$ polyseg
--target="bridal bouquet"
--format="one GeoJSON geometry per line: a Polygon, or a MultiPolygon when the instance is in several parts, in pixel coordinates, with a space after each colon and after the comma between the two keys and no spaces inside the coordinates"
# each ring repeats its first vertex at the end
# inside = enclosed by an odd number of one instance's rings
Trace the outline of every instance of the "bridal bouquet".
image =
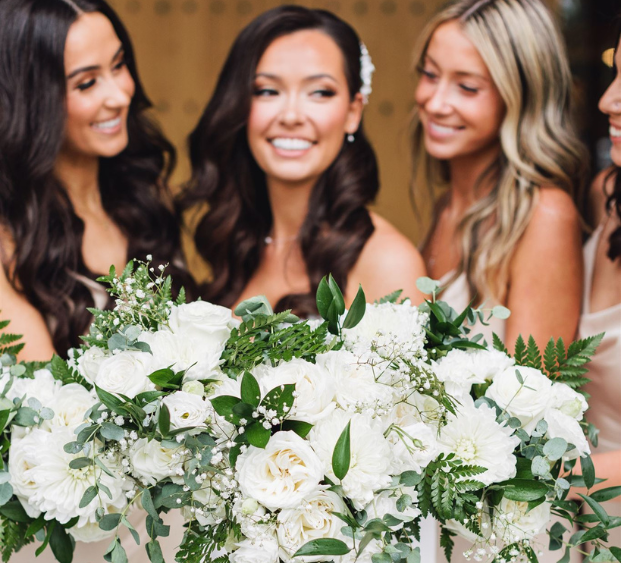
{"type": "MultiPolygon", "coordinates": [[[[0,547],[4,560],[36,535],[61,563],[72,561],[74,542],[111,538],[106,561],[128,561],[117,531],[126,526],[138,542],[142,541],[127,517],[132,510],[144,510],[149,537],[145,547],[152,562],[164,561],[158,539],[170,534],[160,515],[179,509],[188,522],[176,561],[249,563],[312,562],[419,563],[419,520],[430,514],[442,524],[442,543],[449,558],[456,532],[472,539],[472,559],[502,562],[538,559],[531,539],[549,523],[551,512],[580,523],[582,530],[564,541],[565,526],[556,523],[549,534],[554,547],[594,543],[596,551],[621,556],[617,547],[604,548],[606,530],[620,524],[599,503],[620,494],[614,487],[581,497],[595,512],[589,517],[578,516],[580,504],[566,499],[571,484],[591,488],[596,481],[583,428],[584,397],[574,390],[585,382],[583,366],[595,350],[597,338],[573,343],[566,351],[561,341],[549,345],[542,359],[533,341],[519,341],[511,358],[498,338],[490,349],[468,328],[485,314],[469,307],[460,315],[435,298],[438,284],[425,278],[419,283],[433,297],[418,308],[395,293],[378,303],[368,305],[361,289],[347,312],[340,289],[330,276],[321,282],[316,299],[322,320],[302,321],[286,312],[275,314],[263,297],[243,302],[235,311],[204,302],[185,303],[183,293],[173,302],[170,280],[146,263],[130,263],[122,274],[105,277],[117,302],[114,311],[92,311],[95,320],[81,350],[71,350],[68,362],[56,357],[46,367],[15,363],[15,337],[1,336],[0,420],[2,463],[0,470],[0,547]],[[581,476],[573,474],[577,458],[581,464],[581,476]]],[[[490,314],[506,316],[506,308],[495,307],[490,314]]]]}

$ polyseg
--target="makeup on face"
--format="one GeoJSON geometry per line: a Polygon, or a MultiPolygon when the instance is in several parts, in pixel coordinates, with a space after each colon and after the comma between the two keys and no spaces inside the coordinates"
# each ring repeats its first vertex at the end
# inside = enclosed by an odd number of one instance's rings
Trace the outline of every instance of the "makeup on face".
{"type": "Polygon", "coordinates": [[[609,137],[612,143],[611,153],[611,157],[616,166],[621,166],[621,42],[620,40],[615,53],[615,60],[616,75],[613,81],[609,86],[599,102],[599,109],[609,117],[609,137]]]}

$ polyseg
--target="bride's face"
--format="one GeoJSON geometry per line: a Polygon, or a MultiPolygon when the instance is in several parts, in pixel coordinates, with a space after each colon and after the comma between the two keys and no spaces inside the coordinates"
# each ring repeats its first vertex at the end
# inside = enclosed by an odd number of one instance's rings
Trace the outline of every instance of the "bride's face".
{"type": "Polygon", "coordinates": [[[362,114],[362,96],[357,94],[351,99],[345,74],[344,58],[337,44],[325,33],[315,30],[303,30],[278,38],[269,45],[258,63],[254,83],[254,90],[247,130],[247,136],[250,149],[260,168],[265,172],[268,182],[278,182],[290,185],[314,183],[336,158],[344,143],[346,135],[357,130],[362,114]]]}
{"type": "Polygon", "coordinates": [[[130,105],[134,92],[134,82],[126,64],[122,45],[109,20],[100,12],[82,14],[70,27],[65,44],[65,69],[67,78],[66,119],[62,153],[68,155],[94,157],[111,157],[121,152],[128,144],[127,119],[130,105]]]}
{"type": "Polygon", "coordinates": [[[613,161],[617,166],[621,166],[621,39],[616,50],[615,58],[616,76],[600,100],[599,105],[600,110],[605,114],[609,116],[609,134],[612,142],[611,157],[613,161]]]}

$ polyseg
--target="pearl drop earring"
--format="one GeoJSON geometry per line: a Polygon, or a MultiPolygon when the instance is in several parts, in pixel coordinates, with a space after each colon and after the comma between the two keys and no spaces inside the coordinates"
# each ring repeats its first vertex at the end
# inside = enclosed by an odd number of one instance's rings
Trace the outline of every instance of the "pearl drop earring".
{"type": "Polygon", "coordinates": [[[354,135],[352,134],[348,134],[347,136],[347,140],[349,143],[353,143],[355,139],[354,135]]]}

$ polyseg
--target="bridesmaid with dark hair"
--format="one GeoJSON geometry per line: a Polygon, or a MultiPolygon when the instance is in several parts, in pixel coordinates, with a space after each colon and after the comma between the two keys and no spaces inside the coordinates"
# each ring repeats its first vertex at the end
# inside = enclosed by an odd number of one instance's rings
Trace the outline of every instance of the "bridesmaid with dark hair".
{"type": "MultiPolygon", "coordinates": [[[[129,36],[115,13],[103,0],[1,0],[0,5],[0,283],[0,317],[10,319],[12,332],[24,334],[26,345],[19,359],[46,361],[55,353],[65,356],[69,347],[78,346],[92,319],[87,307],[105,308],[110,302],[103,286],[94,280],[107,272],[112,263],[120,270],[131,257],[144,259],[151,253],[155,263],[174,262],[180,254],[178,228],[166,182],[175,160],[173,148],[145,112],[151,105],[139,82],[129,36]]],[[[101,561],[111,540],[102,538],[95,524],[78,538],[92,543],[77,542],[73,560],[80,563],[101,561]]],[[[144,546],[148,540],[144,520],[134,522],[143,539],[138,547],[125,528],[121,532],[130,562],[149,561],[144,546]]],[[[170,561],[184,532],[179,524],[161,544],[170,561]]],[[[11,562],[34,562],[38,541],[11,557],[11,562]]],[[[188,279],[180,268],[172,268],[175,281],[188,285],[188,279]]],[[[56,561],[49,548],[35,561],[56,561]]]]}
{"type": "Polygon", "coordinates": [[[388,222],[368,210],[379,189],[376,157],[362,126],[363,105],[370,90],[371,61],[353,28],[330,12],[295,6],[279,6],[257,17],[238,35],[222,70],[213,95],[189,141],[193,175],[180,203],[184,209],[208,202],[209,210],[199,221],[195,235],[196,248],[213,270],[203,296],[210,301],[230,307],[251,296],[264,293],[276,310],[290,309],[303,316],[317,314],[314,294],[322,277],[331,272],[344,292],[347,304],[353,300],[360,282],[370,302],[400,287],[416,304],[422,300],[414,282],[425,272],[421,257],[413,245],[388,222]]]}
{"type": "MultiPolygon", "coordinates": [[[[3,0],[0,4],[0,226],[0,317],[11,319],[11,332],[23,334],[26,345],[19,359],[46,360],[79,345],[92,320],[87,307],[105,308],[110,302],[103,286],[94,281],[98,276],[107,273],[111,264],[122,270],[129,258],[145,259],[151,253],[156,263],[174,262],[179,256],[179,232],[166,182],[175,162],[175,151],[146,113],[150,105],[137,74],[132,47],[128,34],[113,10],[102,0],[3,0]]],[[[176,281],[187,285],[188,280],[179,269],[174,272],[176,281]]]]}

